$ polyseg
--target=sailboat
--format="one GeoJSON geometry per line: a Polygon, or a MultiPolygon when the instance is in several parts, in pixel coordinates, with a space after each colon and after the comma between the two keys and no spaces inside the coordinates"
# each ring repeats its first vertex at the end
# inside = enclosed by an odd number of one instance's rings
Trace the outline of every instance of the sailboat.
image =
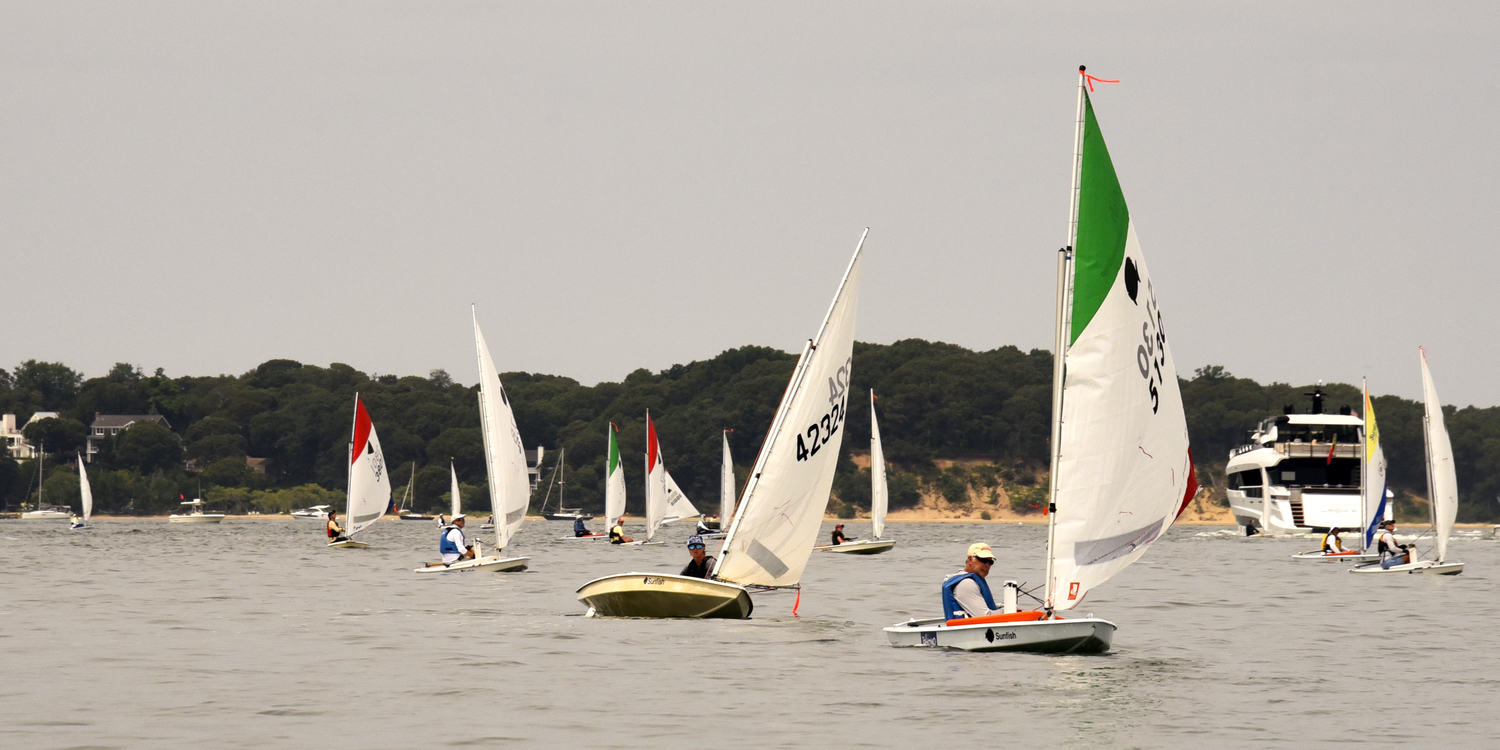
{"type": "MultiPolygon", "coordinates": [[[[539,514],[546,520],[562,520],[566,521],[587,520],[591,519],[594,515],[583,512],[582,508],[569,508],[563,507],[563,485],[562,480],[565,473],[557,473],[563,471],[564,465],[563,461],[565,449],[561,449],[559,461],[554,472],[558,475],[559,501],[556,511],[548,512],[546,504],[550,497],[550,485],[548,494],[539,510],[539,514]]],[[[540,446],[538,450],[538,463],[542,453],[540,446]]]]}
{"type": "Polygon", "coordinates": [[[1061,653],[1102,653],[1110,648],[1116,624],[1093,616],[1064,619],[1060,614],[1081,604],[1090,591],[1130,565],[1164,534],[1197,492],[1179,387],[1155,291],[1144,262],[1136,232],[1085,87],[1090,79],[1080,66],[1069,242],[1058,254],[1048,539],[1043,597],[1039,610],[1018,611],[1019,584],[1005,581],[999,614],[964,619],[962,611],[884,628],[892,645],[941,647],[975,651],[1023,651],[1061,653]]]}
{"type": "Polygon", "coordinates": [[[700,513],[687,498],[665,467],[664,460],[652,419],[648,410],[646,419],[648,448],[645,458],[645,485],[647,536],[645,540],[628,542],[620,546],[639,546],[664,544],[653,540],[655,535],[665,523],[701,517],[700,513]]]}
{"type": "Polygon", "coordinates": [[[870,395],[871,417],[871,503],[872,539],[857,539],[834,545],[824,545],[814,548],[818,551],[844,554],[871,555],[886,552],[895,546],[895,540],[882,539],[888,506],[888,491],[883,453],[875,410],[875,397],[872,389],[870,395]]]}
{"type": "MultiPolygon", "coordinates": [[[[477,544],[475,558],[447,564],[438,563],[415,569],[419,573],[471,570],[502,572],[526,570],[530,557],[504,557],[504,551],[519,530],[529,505],[530,491],[524,448],[515,421],[513,412],[482,334],[474,311],[474,334],[480,373],[479,401],[491,510],[495,517],[495,553],[485,557],[477,544]]],[[[455,516],[458,510],[456,472],[453,482],[455,516]]]]}
{"type": "Polygon", "coordinates": [[[405,490],[396,516],[401,520],[426,521],[434,520],[432,516],[424,514],[411,508],[414,501],[414,481],[417,462],[413,461],[408,486],[405,490]]]}
{"type": "Polygon", "coordinates": [[[717,517],[705,517],[700,521],[699,534],[704,540],[719,539],[723,538],[733,516],[736,498],[736,482],[732,458],[727,436],[734,430],[726,428],[723,432],[721,474],[720,509],[717,517]]]}
{"type": "Polygon", "coordinates": [[[326,545],[331,548],[362,549],[370,546],[353,538],[360,532],[381,518],[390,504],[392,494],[387,470],[377,433],[362,401],[356,392],[356,397],[349,453],[350,460],[347,476],[348,493],[345,520],[347,526],[344,539],[330,542],[326,545]]]}
{"type": "Polygon", "coordinates": [[[38,486],[37,502],[34,509],[23,511],[19,517],[23,520],[69,520],[71,516],[65,509],[53,508],[43,504],[43,489],[45,457],[44,444],[42,444],[37,453],[38,461],[38,476],[37,480],[38,486]]]}
{"type": "Polygon", "coordinates": [[[864,230],[818,334],[804,346],[766,438],[709,579],[654,573],[618,574],[590,581],[578,589],[578,598],[597,616],[713,618],[748,618],[753,610],[750,588],[797,588],[814,546],[829,497],[843,432],[852,364],[852,348],[858,297],[861,251],[867,234],[864,230]]]}
{"type": "Polygon", "coordinates": [[[1363,424],[1364,443],[1360,458],[1361,491],[1359,508],[1362,529],[1348,529],[1358,532],[1358,548],[1339,552],[1331,552],[1320,549],[1294,554],[1293,559],[1334,562],[1361,563],[1379,560],[1379,554],[1369,548],[1373,531],[1378,525],[1373,518],[1384,518],[1386,505],[1384,499],[1388,491],[1386,474],[1387,464],[1380,441],[1378,428],[1367,382],[1362,383],[1363,394],[1363,424]]]}
{"type": "Polygon", "coordinates": [[[86,472],[84,462],[79,454],[75,454],[78,458],[78,463],[81,505],[81,517],[74,519],[70,525],[70,529],[87,529],[92,528],[87,524],[91,517],[93,502],[91,487],[86,472]]]}
{"type": "MultiPolygon", "coordinates": [[[[606,527],[624,515],[626,497],[623,470],[620,460],[617,435],[619,429],[611,422],[608,426],[607,474],[605,496],[605,519],[606,527]]],[[[554,473],[559,493],[559,509],[563,498],[565,448],[559,450],[559,461],[554,473]]],[[[590,533],[582,536],[572,535],[558,538],[562,541],[603,540],[608,538],[607,531],[590,533]]],[[[585,520],[592,516],[580,516],[585,520]]],[[[550,496],[550,484],[547,496],[550,496]]]]}
{"type": "Polygon", "coordinates": [[[1457,575],[1463,571],[1464,563],[1448,560],[1447,547],[1457,513],[1457,484],[1452,446],[1445,424],[1441,401],[1438,397],[1425,354],[1425,349],[1419,348],[1425,407],[1424,426],[1429,505],[1431,509],[1435,543],[1433,560],[1418,560],[1384,569],[1376,562],[1356,567],[1350,571],[1360,573],[1421,573],[1443,575],[1457,575]]]}

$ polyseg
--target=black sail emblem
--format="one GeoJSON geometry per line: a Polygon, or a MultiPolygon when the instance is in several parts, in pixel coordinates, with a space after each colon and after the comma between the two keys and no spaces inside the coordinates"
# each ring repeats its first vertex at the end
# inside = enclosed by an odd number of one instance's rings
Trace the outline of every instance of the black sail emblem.
{"type": "Polygon", "coordinates": [[[1136,265],[1133,260],[1127,257],[1125,263],[1124,280],[1127,292],[1133,303],[1138,304],[1137,299],[1140,276],[1136,265]]]}

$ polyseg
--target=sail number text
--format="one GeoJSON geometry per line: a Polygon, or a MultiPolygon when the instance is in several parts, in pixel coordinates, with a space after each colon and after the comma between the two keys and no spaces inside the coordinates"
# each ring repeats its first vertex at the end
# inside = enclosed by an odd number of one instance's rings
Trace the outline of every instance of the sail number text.
{"type": "Polygon", "coordinates": [[[1150,280],[1146,278],[1146,303],[1145,307],[1146,319],[1142,328],[1143,343],[1137,347],[1137,362],[1141,375],[1145,379],[1152,405],[1153,414],[1158,412],[1160,399],[1159,388],[1164,382],[1161,368],[1165,364],[1166,344],[1161,315],[1150,280]]]}
{"type": "Polygon", "coordinates": [[[804,461],[815,455],[826,442],[836,434],[845,415],[845,404],[852,365],[852,357],[833,375],[828,378],[829,400],[830,410],[797,435],[796,457],[797,461],[804,461]]]}

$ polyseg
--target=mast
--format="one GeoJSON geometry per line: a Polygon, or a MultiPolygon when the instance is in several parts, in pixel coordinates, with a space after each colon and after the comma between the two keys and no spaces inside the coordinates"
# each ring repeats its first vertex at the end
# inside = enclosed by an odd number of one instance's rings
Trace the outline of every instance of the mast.
{"type": "Polygon", "coordinates": [[[1052,609],[1053,561],[1053,550],[1056,522],[1057,472],[1061,456],[1061,441],[1066,349],[1070,321],[1067,301],[1071,293],[1070,276],[1070,263],[1076,240],[1081,183],[1080,178],[1085,119],[1085,66],[1080,65],[1076,111],[1075,138],[1072,167],[1067,244],[1058,251],[1057,271],[1052,405],[1051,445],[1048,513],[1049,517],[1044,601],[1047,609],[1052,609]]]}
{"type": "MultiPolygon", "coordinates": [[[[1426,408],[1424,408],[1423,424],[1424,428],[1424,463],[1426,471],[1427,489],[1431,523],[1434,533],[1434,541],[1436,542],[1437,527],[1436,498],[1434,487],[1432,467],[1432,437],[1430,424],[1431,420],[1426,408]]],[[[1439,558],[1438,562],[1443,562],[1439,558]]]]}
{"type": "Polygon", "coordinates": [[[563,470],[565,463],[565,447],[560,449],[558,469],[558,478],[557,482],[559,491],[559,503],[557,512],[560,514],[565,511],[564,500],[564,487],[565,473],[563,470]]]}
{"type": "MultiPolygon", "coordinates": [[[[352,516],[353,499],[352,492],[352,469],[354,457],[353,439],[357,428],[357,418],[359,403],[359,395],[356,391],[355,406],[351,420],[351,436],[348,446],[348,457],[346,463],[346,490],[350,494],[346,494],[346,524],[353,525],[352,516]]],[[[348,536],[352,538],[353,532],[351,531],[348,536]]]]}

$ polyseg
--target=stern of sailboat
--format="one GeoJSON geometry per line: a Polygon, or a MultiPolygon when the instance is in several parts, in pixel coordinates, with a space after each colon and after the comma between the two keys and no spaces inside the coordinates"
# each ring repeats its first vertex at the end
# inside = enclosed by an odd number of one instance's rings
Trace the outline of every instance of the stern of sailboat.
{"type": "Polygon", "coordinates": [[[668,574],[629,573],[601,578],[587,583],[578,590],[578,600],[589,606],[594,615],[607,617],[747,619],[753,610],[753,603],[747,590],[735,584],[668,574]]]}

